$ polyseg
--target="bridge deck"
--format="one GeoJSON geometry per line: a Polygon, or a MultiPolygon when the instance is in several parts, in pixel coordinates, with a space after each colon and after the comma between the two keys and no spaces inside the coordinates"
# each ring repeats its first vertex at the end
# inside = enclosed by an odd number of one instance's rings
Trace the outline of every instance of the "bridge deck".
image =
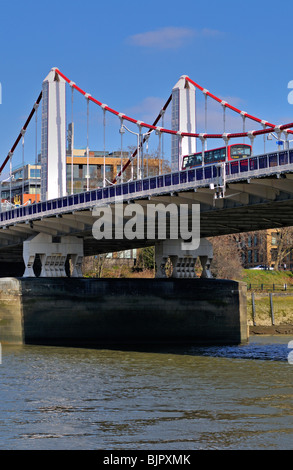
{"type": "Polygon", "coordinates": [[[293,225],[293,149],[289,150],[254,156],[244,160],[190,169],[93,190],[52,200],[13,209],[0,214],[0,251],[19,246],[31,235],[41,232],[48,233],[54,236],[67,235],[76,235],[84,238],[86,254],[133,248],[145,245],[144,241],[115,240],[97,241],[93,238],[91,231],[94,220],[92,209],[96,206],[110,205],[116,202],[138,202],[144,206],[150,203],[158,202],[182,204],[201,203],[201,236],[203,237],[293,225]],[[225,184],[225,198],[217,197],[225,184]]]}

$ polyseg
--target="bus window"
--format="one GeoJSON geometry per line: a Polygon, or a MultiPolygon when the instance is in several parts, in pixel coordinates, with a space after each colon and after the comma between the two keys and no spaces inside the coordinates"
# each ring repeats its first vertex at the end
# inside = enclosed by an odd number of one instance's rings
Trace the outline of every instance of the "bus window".
{"type": "Polygon", "coordinates": [[[184,169],[189,168],[195,166],[201,165],[201,154],[192,154],[188,156],[185,156],[183,159],[183,163],[182,168],[184,169]]]}
{"type": "Polygon", "coordinates": [[[211,163],[213,160],[213,151],[206,151],[205,154],[205,163],[211,163]]]}
{"type": "Polygon", "coordinates": [[[219,149],[221,150],[221,158],[220,156],[222,162],[223,159],[223,162],[226,158],[226,148],[219,149]]]}
{"type": "Polygon", "coordinates": [[[184,157],[183,158],[182,165],[182,169],[185,169],[187,165],[187,163],[188,157],[186,156],[184,157]]]}
{"type": "Polygon", "coordinates": [[[221,157],[221,153],[220,149],[216,149],[215,151],[214,149],[214,156],[213,160],[217,162],[218,161],[219,161],[221,157]]]}
{"type": "Polygon", "coordinates": [[[202,163],[202,154],[196,154],[195,156],[194,154],[193,162],[193,166],[196,165],[201,165],[202,163]]]}

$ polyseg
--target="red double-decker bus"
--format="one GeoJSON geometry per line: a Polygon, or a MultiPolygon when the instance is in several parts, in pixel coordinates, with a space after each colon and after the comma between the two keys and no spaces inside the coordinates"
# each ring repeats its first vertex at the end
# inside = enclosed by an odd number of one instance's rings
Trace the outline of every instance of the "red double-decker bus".
{"type": "MultiPolygon", "coordinates": [[[[252,149],[251,145],[245,144],[232,144],[225,147],[217,148],[212,150],[208,150],[204,152],[204,164],[212,164],[220,162],[231,161],[251,157],[252,149]],[[227,158],[226,157],[226,152],[228,153],[227,158]]],[[[184,156],[182,162],[182,170],[188,169],[202,165],[202,152],[196,153],[184,156]]]]}

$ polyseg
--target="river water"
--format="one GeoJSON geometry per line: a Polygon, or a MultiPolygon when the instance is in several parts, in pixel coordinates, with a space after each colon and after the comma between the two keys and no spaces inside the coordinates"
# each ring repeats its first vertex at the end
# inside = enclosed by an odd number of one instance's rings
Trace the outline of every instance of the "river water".
{"type": "Polygon", "coordinates": [[[272,449],[293,449],[293,367],[288,360],[288,343],[293,338],[285,336],[252,336],[248,345],[225,347],[189,347],[156,351],[137,351],[99,350],[35,346],[2,346],[0,414],[0,449],[13,450],[151,450],[272,449]]]}

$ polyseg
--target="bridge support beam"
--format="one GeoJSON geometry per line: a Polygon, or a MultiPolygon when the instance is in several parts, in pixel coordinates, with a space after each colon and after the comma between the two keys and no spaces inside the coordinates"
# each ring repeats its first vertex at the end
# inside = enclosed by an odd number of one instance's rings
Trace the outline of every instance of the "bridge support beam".
{"type": "Polygon", "coordinates": [[[72,269],[71,277],[82,277],[81,266],[83,258],[83,240],[76,237],[69,236],[65,237],[53,237],[47,234],[39,233],[38,235],[30,237],[23,245],[23,257],[25,265],[25,271],[22,277],[35,277],[33,266],[37,255],[40,257],[42,267],[40,277],[66,277],[65,265],[68,255],[71,259],[72,269]]]}
{"type": "Polygon", "coordinates": [[[159,278],[163,278],[167,277],[166,272],[166,267],[168,259],[172,260],[173,270],[171,277],[182,278],[192,278],[196,277],[195,270],[195,263],[199,257],[203,270],[201,276],[203,278],[212,278],[210,271],[210,266],[213,256],[213,250],[212,245],[207,239],[201,239],[199,247],[194,250],[182,250],[181,244],[182,240],[166,240],[155,243],[155,259],[157,268],[156,277],[159,278]]]}

